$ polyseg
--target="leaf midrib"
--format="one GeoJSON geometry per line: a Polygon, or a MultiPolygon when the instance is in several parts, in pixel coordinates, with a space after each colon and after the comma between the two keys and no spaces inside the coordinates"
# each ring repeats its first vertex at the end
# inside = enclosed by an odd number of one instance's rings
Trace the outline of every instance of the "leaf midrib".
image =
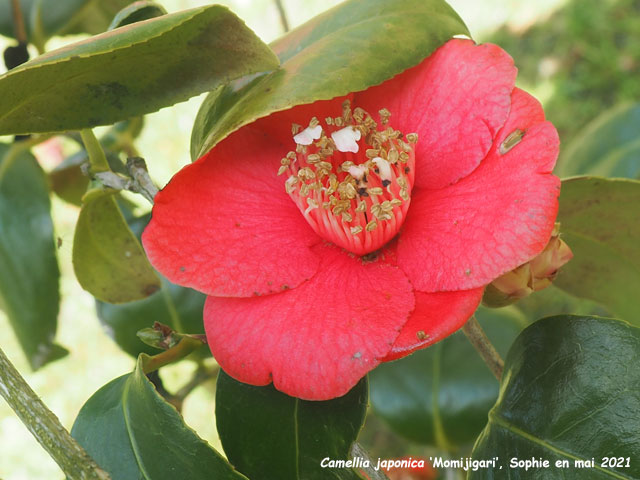
{"type": "MultiPolygon", "coordinates": [[[[295,471],[295,478],[298,480],[304,480],[300,474],[300,450],[299,446],[300,442],[299,429],[299,406],[301,401],[299,398],[295,398],[294,401],[293,417],[294,425],[294,439],[295,471]]],[[[330,468],[325,470],[330,473],[334,477],[339,480],[342,478],[334,469],[330,468]]]]}
{"type": "Polygon", "coordinates": [[[443,351],[442,343],[439,343],[431,347],[436,349],[435,351],[432,369],[432,397],[431,399],[433,415],[433,432],[435,441],[437,446],[445,450],[449,449],[449,443],[444,428],[441,414],[439,406],[439,394],[440,384],[441,362],[443,351]]]}
{"type": "Polygon", "coordinates": [[[299,449],[299,432],[298,409],[300,400],[297,398],[295,398],[293,414],[294,420],[294,442],[295,468],[295,474],[297,479],[301,478],[300,477],[299,468],[299,456],[300,458],[299,449]]]}
{"type": "MultiPolygon", "coordinates": [[[[547,441],[536,436],[516,426],[496,413],[494,408],[489,413],[489,422],[508,430],[524,439],[558,455],[569,459],[585,461],[590,459],[578,456],[561,449],[547,441]]],[[[613,478],[624,480],[634,480],[633,478],[612,470],[602,468],[597,462],[593,468],[613,478]]]]}
{"type": "Polygon", "coordinates": [[[125,383],[122,394],[122,407],[124,423],[134,456],[140,472],[146,480],[151,480],[151,477],[144,466],[141,456],[140,449],[134,436],[130,425],[131,421],[129,415],[129,409],[127,408],[128,400],[128,395],[130,387],[130,383],[132,378],[131,374],[125,383]]]}

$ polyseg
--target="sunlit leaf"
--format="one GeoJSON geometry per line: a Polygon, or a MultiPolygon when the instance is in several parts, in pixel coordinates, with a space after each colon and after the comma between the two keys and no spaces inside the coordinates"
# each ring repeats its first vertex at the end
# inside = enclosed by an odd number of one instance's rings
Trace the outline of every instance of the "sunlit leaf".
{"type": "Polygon", "coordinates": [[[223,6],[211,5],[166,15],[126,26],[50,52],[16,68],[0,77],[0,134],[66,131],[113,123],[183,101],[193,96],[217,87],[243,75],[277,68],[278,62],[272,51],[230,11],[223,6]]]}
{"type": "Polygon", "coordinates": [[[307,22],[271,44],[281,61],[281,68],[267,75],[244,78],[211,93],[204,101],[193,128],[191,144],[191,156],[194,161],[234,130],[256,119],[293,106],[331,98],[376,85],[417,64],[452,36],[458,34],[469,35],[468,30],[456,13],[442,0],[370,0],[366,1],[349,0],[307,22]]]}
{"type": "Polygon", "coordinates": [[[122,303],[142,299],[156,292],[161,286],[160,281],[150,264],[139,242],[128,226],[112,194],[97,192],[85,198],[75,230],[73,250],[73,260],[74,270],[81,286],[97,298],[110,303],[122,303]]]}

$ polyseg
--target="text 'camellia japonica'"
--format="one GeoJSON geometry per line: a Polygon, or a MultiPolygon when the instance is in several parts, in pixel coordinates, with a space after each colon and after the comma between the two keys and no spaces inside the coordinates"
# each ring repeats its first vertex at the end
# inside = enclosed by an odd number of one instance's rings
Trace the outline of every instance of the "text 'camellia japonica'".
{"type": "Polygon", "coordinates": [[[295,107],[258,120],[233,133],[196,162],[180,171],[156,197],[152,219],[142,238],[152,264],[172,281],[209,294],[203,314],[209,346],[223,369],[237,380],[256,385],[272,383],[282,392],[305,399],[325,400],[345,394],[360,378],[381,362],[394,360],[440,340],[460,328],[474,312],[488,283],[542,252],[550,237],[558,208],[559,180],[551,174],[558,152],[558,136],[535,99],[514,86],[516,71],[511,58],[496,45],[476,45],[470,40],[452,39],[420,64],[378,86],[340,98],[295,107]]]}

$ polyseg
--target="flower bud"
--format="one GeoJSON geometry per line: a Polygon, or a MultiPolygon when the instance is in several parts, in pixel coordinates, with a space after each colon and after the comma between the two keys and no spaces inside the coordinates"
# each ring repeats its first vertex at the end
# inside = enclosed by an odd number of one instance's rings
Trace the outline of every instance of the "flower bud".
{"type": "Polygon", "coordinates": [[[488,307],[497,308],[511,304],[535,292],[543,289],[551,285],[559,269],[574,256],[569,247],[559,236],[559,224],[556,224],[551,237],[545,249],[533,259],[496,279],[486,288],[483,299],[483,304],[488,307]]]}

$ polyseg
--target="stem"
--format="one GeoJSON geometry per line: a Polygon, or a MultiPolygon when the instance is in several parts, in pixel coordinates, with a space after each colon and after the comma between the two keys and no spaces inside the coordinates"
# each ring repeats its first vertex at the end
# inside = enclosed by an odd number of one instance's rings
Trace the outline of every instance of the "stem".
{"type": "Polygon", "coordinates": [[[164,366],[177,361],[187,356],[202,346],[204,343],[201,339],[193,336],[184,336],[177,345],[159,354],[151,356],[144,354],[140,354],[143,362],[143,369],[145,374],[152,372],[164,366]]]}
{"type": "Polygon", "coordinates": [[[473,315],[462,328],[462,330],[489,368],[496,378],[500,381],[503,373],[504,363],[502,359],[486,335],[476,318],[473,315]]]}
{"type": "Polygon", "coordinates": [[[85,148],[88,154],[91,173],[108,172],[110,168],[103,150],[102,147],[91,129],[82,129],[80,132],[85,148]]]}
{"type": "Polygon", "coordinates": [[[154,384],[159,393],[171,404],[175,407],[177,411],[181,413],[186,397],[196,388],[205,382],[216,377],[219,371],[219,367],[217,365],[210,369],[203,366],[200,366],[189,381],[174,394],[167,391],[163,386],[160,378],[157,372],[150,372],[147,376],[154,384]],[[157,382],[152,379],[155,374],[157,377],[157,382]]]}
{"type": "Polygon", "coordinates": [[[20,44],[27,44],[27,36],[25,27],[24,18],[19,0],[11,0],[12,12],[14,29],[16,38],[20,44]]]}
{"type": "Polygon", "coordinates": [[[282,26],[284,33],[288,32],[289,30],[289,25],[286,13],[286,11],[282,2],[282,0],[275,0],[275,3],[278,10],[282,26]]]}
{"type": "Polygon", "coordinates": [[[369,467],[360,467],[360,470],[364,471],[371,480],[389,480],[389,477],[381,470],[377,470],[373,467],[376,465],[371,459],[368,454],[359,443],[355,442],[351,445],[350,454],[351,456],[361,458],[368,462],[369,467]]]}
{"type": "Polygon", "coordinates": [[[219,371],[219,366],[215,365],[214,367],[210,368],[202,366],[198,368],[189,382],[183,386],[176,392],[175,396],[183,401],[192,391],[203,383],[211,379],[216,377],[219,371]]]}
{"type": "Polygon", "coordinates": [[[132,191],[139,193],[145,197],[153,206],[154,203],[154,199],[158,192],[158,189],[150,178],[145,161],[142,157],[128,157],[126,165],[127,169],[133,180],[133,186],[132,191]]]}
{"type": "Polygon", "coordinates": [[[112,477],[99,467],[61,424],[58,418],[51,412],[14,367],[0,348],[0,393],[36,439],[56,462],[65,474],[69,480],[108,480],[112,477]]]}

